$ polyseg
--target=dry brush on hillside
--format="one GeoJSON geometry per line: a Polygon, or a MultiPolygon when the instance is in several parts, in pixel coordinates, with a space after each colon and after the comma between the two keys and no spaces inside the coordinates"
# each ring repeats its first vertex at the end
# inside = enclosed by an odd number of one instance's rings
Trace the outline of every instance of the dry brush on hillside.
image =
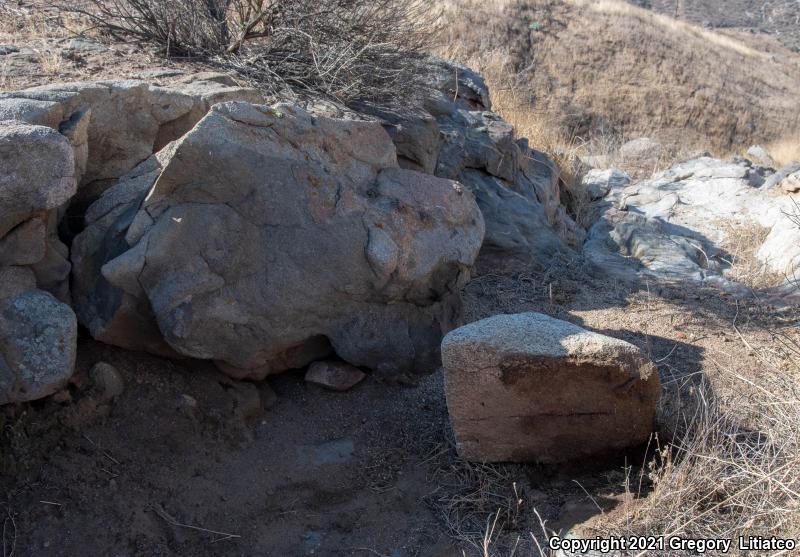
{"type": "Polygon", "coordinates": [[[645,135],[656,136],[677,151],[712,150],[728,153],[754,143],[778,141],[796,135],[800,122],[796,92],[800,83],[800,58],[766,38],[757,42],[715,32],[619,1],[553,0],[497,0],[488,3],[471,0],[445,0],[445,35],[439,47],[440,52],[484,73],[493,88],[495,107],[525,135],[544,144],[575,146],[591,141],[593,149],[610,150],[622,140],[645,135]]]}
{"type": "Polygon", "coordinates": [[[431,40],[435,17],[421,0],[333,0],[323,4],[310,0],[49,0],[37,8],[54,10],[57,18],[71,16],[81,22],[80,31],[97,33],[113,41],[131,41],[155,46],[165,56],[201,59],[238,74],[263,89],[285,94],[287,88],[325,94],[341,100],[405,97],[414,92],[419,77],[418,64],[431,40]]]}

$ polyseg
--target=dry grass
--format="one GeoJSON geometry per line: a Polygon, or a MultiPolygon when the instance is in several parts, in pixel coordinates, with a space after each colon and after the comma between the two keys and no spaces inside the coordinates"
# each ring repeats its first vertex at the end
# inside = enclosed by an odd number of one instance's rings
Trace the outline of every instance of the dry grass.
{"type": "Polygon", "coordinates": [[[796,135],[788,136],[773,142],[765,147],[773,159],[779,166],[783,166],[795,161],[800,161],[800,132],[796,135]]]}
{"type": "Polygon", "coordinates": [[[165,56],[201,59],[248,80],[254,86],[276,95],[289,96],[295,91],[306,91],[333,97],[344,102],[359,100],[409,99],[421,88],[421,64],[435,30],[436,15],[423,0],[329,0],[322,5],[315,0],[213,0],[59,0],[52,3],[62,11],[85,19],[110,42],[136,42],[149,45],[165,56]]]}
{"type": "Polygon", "coordinates": [[[499,544],[498,539],[506,532],[514,533],[526,527],[526,512],[524,496],[518,488],[508,467],[468,462],[458,457],[452,444],[441,445],[432,457],[439,463],[433,479],[438,487],[426,500],[438,514],[449,536],[481,553],[485,552],[489,546],[499,544]]]}
{"type": "Polygon", "coordinates": [[[604,14],[628,18],[635,18],[649,25],[662,28],[674,33],[702,41],[737,53],[743,56],[759,59],[766,59],[770,56],[766,52],[759,51],[733,38],[692,24],[672,17],[643,9],[626,2],[615,0],[567,0],[572,4],[581,9],[604,14]]]}
{"type": "Polygon", "coordinates": [[[34,44],[46,38],[62,38],[78,34],[85,27],[86,22],[76,15],[67,13],[48,2],[41,0],[26,0],[15,2],[0,2],[0,33],[5,44],[34,44]]]}
{"type": "Polygon", "coordinates": [[[755,143],[766,144],[800,130],[796,93],[800,85],[800,57],[772,44],[768,50],[730,36],[705,29],[618,1],[558,0],[499,0],[488,3],[475,0],[443,0],[445,28],[438,54],[458,60],[484,74],[492,90],[496,109],[537,147],[554,152],[585,155],[606,154],[627,139],[644,136],[654,137],[668,147],[663,166],[684,155],[705,151],[721,155],[755,143]]]}
{"type": "MultiPolygon", "coordinates": [[[[705,374],[686,374],[676,369],[663,380],[665,390],[660,411],[663,426],[661,444],[642,470],[630,468],[622,481],[624,504],[607,513],[601,513],[573,532],[579,537],[650,536],[734,539],[731,556],[757,555],[788,556],[793,553],[737,551],[736,542],[740,535],[800,539],[800,401],[800,334],[795,326],[800,312],[769,313],[755,307],[747,309],[748,323],[737,314],[729,330],[736,344],[729,350],[707,348],[705,374]],[[741,363],[741,350],[753,354],[759,364],[756,370],[741,363]]],[[[439,495],[450,518],[451,534],[472,549],[464,555],[482,557],[552,557],[544,542],[555,533],[521,491],[519,497],[507,468],[455,463],[444,469],[445,489],[439,495]],[[460,486],[457,492],[447,481],[448,477],[460,486]]],[[[625,553],[639,557],[689,557],[697,553],[669,550],[625,553]]]]}
{"type": "MultiPolygon", "coordinates": [[[[716,364],[720,376],[713,389],[692,386],[689,393],[694,404],[685,405],[677,423],[677,436],[651,464],[650,477],[654,485],[652,492],[632,505],[623,506],[624,511],[603,518],[592,525],[592,533],[600,535],[649,535],[671,537],[736,539],[740,536],[758,536],[797,539],[800,535],[800,419],[800,346],[795,338],[784,331],[774,331],[781,339],[778,350],[754,347],[734,324],[734,329],[743,343],[758,356],[763,366],[757,371],[716,364]]],[[[646,555],[682,556],[690,553],[653,551],[646,555]]],[[[731,555],[747,554],[739,551],[735,544],[731,555]]],[[[771,556],[790,554],[770,551],[771,556]]]]}
{"type": "Polygon", "coordinates": [[[725,274],[726,278],[743,284],[755,290],[777,286],[785,282],[786,278],[783,274],[770,271],[764,263],[755,255],[766,239],[771,229],[754,222],[734,223],[727,221],[721,221],[716,225],[725,231],[725,241],[721,247],[730,255],[725,262],[730,266],[725,274]]]}

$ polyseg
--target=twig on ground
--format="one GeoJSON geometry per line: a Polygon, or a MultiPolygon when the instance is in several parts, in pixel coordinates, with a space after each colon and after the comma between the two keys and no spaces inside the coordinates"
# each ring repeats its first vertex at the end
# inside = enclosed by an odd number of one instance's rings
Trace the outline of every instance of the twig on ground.
{"type": "Polygon", "coordinates": [[[221,537],[214,540],[210,543],[214,543],[231,539],[241,538],[241,535],[219,531],[182,523],[179,522],[170,515],[159,505],[155,504],[151,504],[152,510],[160,517],[168,523],[176,527],[185,528],[216,535],[221,537]]]}
{"type": "Polygon", "coordinates": [[[6,516],[3,523],[2,535],[3,551],[3,557],[13,557],[16,547],[17,529],[15,520],[9,508],[6,508],[6,516]],[[9,522],[12,528],[12,537],[10,543],[10,552],[7,552],[7,531],[9,522]]]}

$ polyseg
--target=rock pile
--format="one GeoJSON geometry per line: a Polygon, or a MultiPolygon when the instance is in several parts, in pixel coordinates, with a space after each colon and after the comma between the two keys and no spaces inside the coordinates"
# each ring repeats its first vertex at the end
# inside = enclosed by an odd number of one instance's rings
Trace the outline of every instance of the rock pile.
{"type": "Polygon", "coordinates": [[[554,255],[571,247],[580,248],[586,233],[568,216],[560,198],[558,167],[545,154],[530,148],[526,139],[515,139],[512,126],[491,111],[489,92],[482,78],[465,67],[439,61],[430,67],[428,95],[420,108],[411,111],[393,107],[364,106],[363,110],[380,118],[397,146],[398,160],[401,167],[420,169],[444,178],[456,180],[473,192],[486,222],[486,236],[482,250],[482,259],[497,269],[515,260],[544,267],[554,255]]]}
{"type": "Polygon", "coordinates": [[[266,106],[259,91],[236,85],[227,75],[207,73],[150,72],[141,79],[57,84],[0,94],[0,259],[2,315],[19,319],[27,311],[33,329],[2,327],[2,381],[9,401],[38,397],[61,387],[71,374],[75,348],[75,314],[97,340],[165,356],[211,359],[233,377],[260,378],[277,371],[304,366],[333,352],[348,362],[394,376],[436,369],[441,336],[457,324],[459,296],[480,249],[497,263],[512,259],[545,265],[551,255],[581,244],[583,232],[567,215],[559,199],[558,170],[548,158],[514,137],[512,128],[492,112],[484,80],[465,68],[434,60],[427,92],[417,108],[365,105],[354,110],[318,100],[266,106]],[[51,368],[28,381],[32,373],[13,347],[36,341],[51,368]]]}
{"type": "Polygon", "coordinates": [[[333,350],[348,362],[393,374],[429,369],[438,362],[438,343],[457,313],[458,291],[466,282],[483,237],[483,220],[471,194],[456,182],[397,167],[394,145],[379,123],[314,117],[294,105],[263,106],[233,102],[216,105],[190,132],[145,167],[110,190],[88,211],[89,226],[74,243],[76,308],[96,338],[110,343],[123,339],[129,348],[148,349],[159,334],[170,348],[185,356],[215,360],[223,370],[237,377],[262,378],[272,372],[302,367],[333,350]],[[135,330],[148,332],[140,340],[135,330]]]}
{"type": "Polygon", "coordinates": [[[13,120],[0,121],[0,259],[0,404],[34,399],[51,394],[66,383],[73,371],[77,333],[76,318],[69,306],[67,248],[59,240],[56,233],[59,209],[76,191],[75,167],[72,149],[64,136],[47,127],[27,124],[13,120]]]}

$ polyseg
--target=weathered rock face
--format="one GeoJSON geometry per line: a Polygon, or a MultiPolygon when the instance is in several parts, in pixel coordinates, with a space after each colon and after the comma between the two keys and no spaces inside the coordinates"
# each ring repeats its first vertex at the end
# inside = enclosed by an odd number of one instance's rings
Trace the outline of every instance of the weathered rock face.
{"type": "Polygon", "coordinates": [[[604,198],[614,188],[619,188],[627,186],[631,181],[630,176],[623,171],[613,168],[603,170],[597,169],[592,169],[585,173],[581,179],[581,185],[590,200],[595,201],[604,198]]]}
{"type": "Polygon", "coordinates": [[[754,162],[756,164],[768,168],[775,168],[776,166],[775,162],[764,147],[760,145],[753,145],[748,148],[746,154],[747,158],[754,162]]]}
{"type": "MultiPolygon", "coordinates": [[[[28,125],[18,121],[9,120],[0,122],[0,220],[0,238],[16,243],[26,242],[43,256],[45,238],[43,216],[47,211],[56,209],[68,201],[76,190],[73,154],[67,139],[57,132],[44,126],[28,125]],[[30,219],[36,219],[38,223],[25,223],[30,219]],[[9,238],[9,234],[15,227],[19,228],[9,238]]],[[[0,253],[5,252],[4,256],[0,254],[0,264],[20,264],[12,261],[14,257],[33,257],[6,244],[5,249],[0,244],[0,253]]]]}
{"type": "Polygon", "coordinates": [[[442,61],[433,61],[429,69],[429,90],[421,108],[413,111],[398,108],[366,106],[359,109],[378,117],[396,144],[400,167],[422,170],[440,177],[459,181],[473,192],[486,221],[486,236],[483,247],[483,258],[495,266],[517,261],[544,266],[557,253],[566,251],[567,246],[577,248],[583,241],[585,233],[567,214],[559,198],[558,168],[544,153],[530,149],[525,140],[515,140],[512,126],[491,111],[489,92],[482,78],[465,67],[442,61]]]}
{"type": "Polygon", "coordinates": [[[785,179],[800,172],[800,161],[794,161],[781,168],[764,180],[763,187],[766,189],[770,189],[778,187],[789,193],[782,185],[785,179]]]}
{"type": "Polygon", "coordinates": [[[654,365],[634,346],[626,342],[585,330],[572,324],[535,313],[499,315],[473,323],[450,332],[443,341],[442,348],[447,403],[459,453],[465,458],[475,461],[532,461],[550,463],[612,453],[646,442],[654,427],[655,410],[660,390],[659,377],[654,365]]]}
{"type": "Polygon", "coordinates": [[[135,80],[129,80],[56,84],[0,94],[0,117],[49,127],[59,131],[69,139],[75,154],[75,174],[81,186],[77,202],[84,206],[95,199],[119,178],[170,141],[177,139],[197,123],[214,103],[233,99],[260,102],[263,98],[257,91],[236,86],[228,76],[207,73],[190,76],[166,88],[135,80]]]}
{"type": "Polygon", "coordinates": [[[800,163],[796,163],[785,169],[786,176],[782,178],[779,185],[785,193],[796,193],[800,192],[800,163]]]}
{"type": "Polygon", "coordinates": [[[744,294],[748,291],[743,285],[728,280],[727,276],[733,256],[725,250],[738,230],[756,227],[770,230],[762,246],[754,246],[766,272],[793,277],[800,266],[800,229],[792,216],[798,212],[793,198],[783,194],[780,184],[790,173],[784,172],[778,180],[775,173],[764,180],[761,167],[754,167],[747,161],[729,162],[702,157],[678,164],[650,179],[620,187],[612,187],[598,206],[599,221],[590,229],[584,252],[587,258],[603,275],[612,275],[621,280],[636,280],[641,273],[663,278],[702,282],[735,294],[744,294]],[[632,260],[639,263],[639,270],[629,264],[632,260]]]}
{"type": "Polygon", "coordinates": [[[98,201],[91,205],[85,216],[86,229],[73,240],[71,257],[73,265],[73,301],[80,320],[97,340],[134,350],[142,350],[168,357],[177,357],[177,353],[164,341],[146,297],[141,297],[135,287],[133,294],[111,284],[103,272],[103,266],[130,248],[124,237],[143,200],[162,170],[162,160],[166,161],[173,151],[168,147],[156,156],[152,156],[121,178],[117,184],[105,192],[98,201]]]}
{"type": "Polygon", "coordinates": [[[80,318],[100,340],[158,352],[167,347],[157,341],[160,335],[177,354],[217,361],[223,370],[238,377],[256,377],[309,363],[333,350],[346,361],[390,374],[429,370],[436,365],[440,336],[453,326],[459,289],[466,281],[484,235],[483,219],[470,192],[457,183],[397,167],[395,147],[379,123],[316,118],[291,105],[257,106],[241,102],[216,105],[190,133],[108,191],[87,213],[88,229],[76,239],[73,252],[76,305],[80,318]],[[147,334],[141,337],[133,331],[141,327],[147,334]]]}
{"type": "Polygon", "coordinates": [[[59,241],[55,232],[59,210],[76,191],[75,167],[72,148],[67,138],[48,127],[8,120],[0,122],[0,404],[30,400],[45,396],[62,387],[73,373],[77,330],[76,318],[69,306],[57,300],[54,295],[65,301],[69,300],[68,284],[69,264],[66,258],[66,247],[59,241]]]}

